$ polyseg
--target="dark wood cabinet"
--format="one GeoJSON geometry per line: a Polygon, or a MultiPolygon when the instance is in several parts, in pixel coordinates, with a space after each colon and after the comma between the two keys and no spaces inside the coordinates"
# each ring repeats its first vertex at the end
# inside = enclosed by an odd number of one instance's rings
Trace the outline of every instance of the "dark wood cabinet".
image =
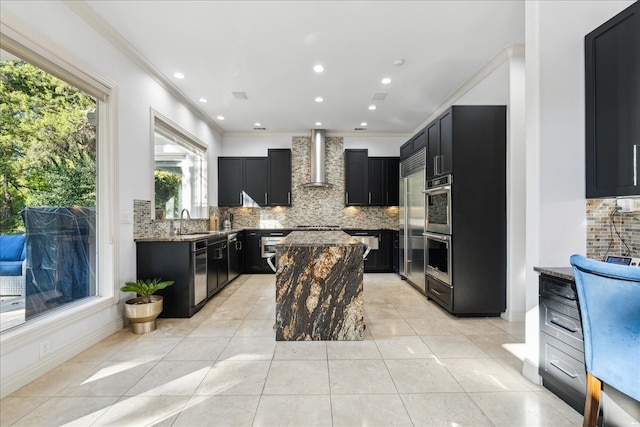
{"type": "Polygon", "coordinates": [[[344,152],[345,166],[345,204],[348,206],[366,206],[369,204],[368,181],[368,150],[364,149],[349,149],[344,152]]]}
{"type": "Polygon", "coordinates": [[[206,295],[203,290],[202,296],[204,299],[195,303],[196,298],[195,291],[195,274],[196,264],[193,259],[194,255],[191,242],[136,242],[136,276],[141,279],[152,279],[158,277],[164,280],[173,280],[175,284],[157,292],[157,294],[163,296],[163,310],[159,317],[172,318],[189,318],[206,303],[206,295]]]}
{"type": "Polygon", "coordinates": [[[218,206],[287,206],[291,204],[291,149],[269,149],[269,157],[218,157],[218,206]]]}
{"type": "Polygon", "coordinates": [[[244,160],[244,190],[246,194],[252,200],[245,200],[245,204],[256,204],[260,206],[266,206],[268,203],[267,199],[268,187],[268,159],[265,157],[246,157],[244,160]]]}
{"type": "Polygon", "coordinates": [[[269,172],[268,193],[268,206],[291,206],[291,149],[268,149],[268,168],[269,172]]]}
{"type": "Polygon", "coordinates": [[[346,149],[345,154],[345,205],[350,206],[397,206],[399,202],[399,157],[368,157],[368,149],[346,149]]]}
{"type": "Polygon", "coordinates": [[[450,163],[453,177],[451,187],[451,234],[450,253],[451,265],[450,278],[452,287],[431,278],[427,281],[427,295],[455,315],[498,315],[506,309],[507,252],[506,145],[506,106],[453,106],[437,120],[441,142],[444,128],[451,136],[451,144],[443,156],[451,161],[439,160],[444,172],[450,163]]]}
{"type": "Polygon", "coordinates": [[[421,149],[427,146],[427,139],[426,128],[425,128],[412,137],[412,138],[400,147],[400,161],[408,158],[421,149]]]}
{"type": "Polygon", "coordinates": [[[396,157],[369,157],[368,160],[368,205],[373,206],[397,206],[399,202],[399,159],[396,157]]]}
{"type": "Polygon", "coordinates": [[[372,230],[350,229],[344,229],[343,231],[356,238],[363,237],[374,237],[378,239],[378,249],[371,249],[364,261],[364,272],[368,273],[389,272],[393,272],[393,261],[392,257],[393,245],[393,231],[389,230],[372,230]]]}
{"type": "Polygon", "coordinates": [[[218,160],[218,206],[242,206],[243,200],[242,193],[244,189],[244,159],[240,157],[220,157],[218,160]]]}
{"type": "Polygon", "coordinates": [[[244,273],[261,273],[264,269],[262,264],[261,247],[261,233],[258,231],[245,231],[244,234],[244,273]]]}
{"type": "Polygon", "coordinates": [[[431,178],[452,173],[453,137],[453,131],[452,110],[449,109],[427,126],[427,160],[426,164],[427,178],[431,178]]]}
{"type": "Polygon", "coordinates": [[[542,378],[544,386],[550,390],[579,412],[583,414],[586,391],[586,376],[585,369],[582,330],[575,287],[575,282],[557,277],[541,274],[539,280],[539,318],[540,334],[539,357],[539,374],[542,378]]]}
{"type": "Polygon", "coordinates": [[[640,2],[635,2],[625,10],[585,36],[586,136],[586,198],[640,195],[640,164],[639,160],[640,152],[640,2]]]}

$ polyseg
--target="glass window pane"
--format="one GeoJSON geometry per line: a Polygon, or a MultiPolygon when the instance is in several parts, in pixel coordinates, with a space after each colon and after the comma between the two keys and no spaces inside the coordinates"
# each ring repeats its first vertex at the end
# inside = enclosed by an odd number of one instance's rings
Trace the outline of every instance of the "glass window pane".
{"type": "Polygon", "coordinates": [[[181,132],[160,121],[156,117],[156,125],[154,137],[154,156],[155,164],[154,171],[156,219],[175,219],[180,217],[182,209],[187,209],[193,218],[206,218],[208,214],[207,193],[207,173],[206,150],[194,141],[189,139],[181,132]]]}
{"type": "Polygon", "coordinates": [[[97,179],[97,100],[32,64],[1,51],[0,70],[0,103],[2,107],[0,121],[0,177],[4,190],[4,197],[0,199],[0,295],[3,301],[0,307],[0,331],[15,326],[49,311],[97,294],[96,219],[97,179]]]}

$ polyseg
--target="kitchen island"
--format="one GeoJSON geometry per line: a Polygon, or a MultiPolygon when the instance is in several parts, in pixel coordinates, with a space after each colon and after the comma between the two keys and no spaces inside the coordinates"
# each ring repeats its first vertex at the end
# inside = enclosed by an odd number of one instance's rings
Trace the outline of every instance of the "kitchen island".
{"type": "Polygon", "coordinates": [[[363,316],[363,263],[364,244],[341,231],[294,231],[276,245],[276,341],[328,340],[362,340],[366,328],[363,316]]]}

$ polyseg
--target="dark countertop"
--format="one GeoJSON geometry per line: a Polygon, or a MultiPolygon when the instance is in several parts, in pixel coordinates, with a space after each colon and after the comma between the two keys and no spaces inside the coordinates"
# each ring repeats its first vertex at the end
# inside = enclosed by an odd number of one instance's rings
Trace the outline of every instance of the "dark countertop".
{"type": "Polygon", "coordinates": [[[573,271],[572,267],[534,267],[534,271],[547,275],[567,280],[571,280],[571,281],[575,280],[573,271]]]}
{"type": "Polygon", "coordinates": [[[294,231],[289,234],[275,246],[281,246],[287,247],[296,246],[308,246],[312,247],[331,246],[352,246],[363,245],[360,241],[355,239],[342,231],[312,231],[294,231]]]}

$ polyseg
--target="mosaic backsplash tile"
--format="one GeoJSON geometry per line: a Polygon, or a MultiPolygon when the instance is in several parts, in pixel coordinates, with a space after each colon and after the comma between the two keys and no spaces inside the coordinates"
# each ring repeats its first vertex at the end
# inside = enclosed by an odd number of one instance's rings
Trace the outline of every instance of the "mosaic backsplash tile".
{"type": "Polygon", "coordinates": [[[620,255],[636,257],[640,258],[640,212],[619,212],[616,199],[588,199],[586,203],[587,219],[587,240],[586,257],[605,261],[607,255],[620,255]]]}

